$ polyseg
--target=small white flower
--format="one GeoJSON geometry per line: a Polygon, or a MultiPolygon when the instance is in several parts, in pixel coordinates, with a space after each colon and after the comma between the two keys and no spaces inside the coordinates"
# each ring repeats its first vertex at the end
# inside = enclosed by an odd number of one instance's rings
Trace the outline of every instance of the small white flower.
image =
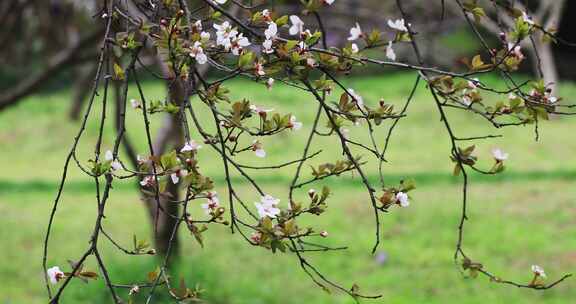
{"type": "Polygon", "coordinates": [[[208,32],[202,31],[200,34],[201,41],[206,42],[209,40],[210,40],[211,34],[208,32]]]}
{"type": "Polygon", "coordinates": [[[531,25],[534,25],[534,22],[531,16],[529,16],[526,12],[522,12],[522,17],[523,21],[531,25]]]}
{"type": "Polygon", "coordinates": [[[465,95],[462,98],[462,104],[463,102],[466,106],[470,106],[472,103],[472,101],[470,97],[471,96],[465,95]]]}
{"type": "Polygon", "coordinates": [[[248,38],[244,37],[242,33],[239,33],[238,35],[231,38],[230,40],[231,46],[231,50],[234,55],[238,56],[243,48],[248,46],[251,44],[248,38]]]}
{"type": "Polygon", "coordinates": [[[264,76],[266,74],[264,70],[263,66],[260,62],[256,62],[254,65],[256,74],[259,76],[264,76]]]}
{"type": "Polygon", "coordinates": [[[356,25],[350,29],[350,36],[348,37],[348,41],[353,41],[359,39],[363,34],[360,26],[357,22],[356,25]]]}
{"type": "Polygon", "coordinates": [[[251,149],[252,147],[252,149],[257,157],[264,158],[266,155],[266,151],[263,149],[263,145],[258,140],[254,140],[251,149]]]}
{"type": "Polygon", "coordinates": [[[291,15],[289,18],[292,24],[290,28],[289,29],[289,34],[295,36],[293,35],[298,35],[302,32],[304,27],[304,23],[299,17],[295,15],[291,15]]]}
{"type": "Polygon", "coordinates": [[[272,17],[271,16],[271,14],[269,10],[268,9],[264,9],[261,13],[263,17],[268,18],[272,17]]]}
{"type": "Polygon", "coordinates": [[[206,63],[208,58],[207,57],[203,51],[203,48],[201,47],[202,43],[198,41],[197,40],[191,48],[190,47],[190,51],[189,55],[193,58],[200,64],[204,64],[206,63]]]}
{"type": "Polygon", "coordinates": [[[57,284],[59,280],[63,279],[65,276],[65,275],[60,269],[58,266],[56,266],[49,268],[47,271],[47,275],[49,279],[52,284],[57,284]]]}
{"type": "Polygon", "coordinates": [[[202,146],[197,143],[193,140],[189,140],[191,141],[185,143],[185,145],[181,148],[180,152],[184,152],[195,151],[200,150],[202,146]]]}
{"type": "Polygon", "coordinates": [[[221,5],[226,3],[228,1],[226,0],[214,0],[216,3],[221,4],[221,5]]]}
{"type": "Polygon", "coordinates": [[[274,49],[272,48],[273,42],[272,40],[268,39],[262,43],[263,52],[267,54],[270,54],[274,52],[274,49]]]}
{"type": "Polygon", "coordinates": [[[356,43],[352,43],[351,48],[352,55],[353,54],[357,54],[359,51],[359,49],[356,43]]]}
{"type": "Polygon", "coordinates": [[[392,41],[389,41],[389,42],[386,48],[386,57],[391,60],[394,61],[396,61],[396,55],[394,49],[392,47],[392,41]]]}
{"type": "Polygon", "coordinates": [[[179,182],[180,178],[180,177],[184,177],[188,175],[188,171],[184,169],[180,169],[182,170],[178,170],[170,175],[171,179],[173,183],[173,184],[177,184],[179,182]]]}
{"type": "Polygon", "coordinates": [[[317,65],[317,63],[315,59],[310,57],[306,59],[306,62],[307,66],[312,67],[318,66],[317,65]]]}
{"type": "Polygon", "coordinates": [[[202,209],[204,209],[205,213],[208,215],[213,211],[219,208],[220,208],[220,204],[219,199],[216,192],[208,192],[208,193],[207,197],[208,201],[207,203],[201,205],[202,209]]]}
{"type": "Polygon", "coordinates": [[[499,148],[495,148],[492,150],[492,154],[496,161],[501,162],[507,159],[508,159],[509,155],[510,154],[506,153],[499,148]]]}
{"type": "Polygon", "coordinates": [[[300,122],[296,121],[296,117],[293,115],[291,115],[290,120],[289,128],[293,131],[297,131],[297,130],[301,129],[302,125],[303,125],[302,122],[300,122]]]}
{"type": "Polygon", "coordinates": [[[139,101],[135,99],[131,99],[130,102],[133,109],[136,109],[141,108],[141,105],[139,101]]]}
{"type": "Polygon", "coordinates": [[[398,203],[399,203],[401,207],[408,207],[410,204],[407,193],[402,192],[398,192],[396,195],[396,199],[398,203]]]}
{"type": "Polygon", "coordinates": [[[193,25],[193,29],[197,32],[203,31],[202,30],[203,28],[201,20],[197,20],[193,25]]]}
{"type": "Polygon", "coordinates": [[[266,39],[270,40],[275,38],[277,34],[277,27],[276,23],[272,22],[271,21],[267,28],[264,32],[266,39]]]}
{"type": "Polygon", "coordinates": [[[316,191],[315,189],[309,189],[308,192],[308,194],[311,198],[315,195],[316,191]]]}
{"type": "Polygon", "coordinates": [[[322,2],[328,5],[332,5],[335,1],[336,0],[322,0],[322,2]]]}
{"type": "Polygon", "coordinates": [[[112,151],[108,150],[105,153],[105,157],[104,157],[106,161],[112,161],[114,158],[112,151]]]}
{"type": "Polygon", "coordinates": [[[353,89],[349,88],[347,91],[348,91],[348,93],[353,99],[357,106],[361,109],[363,109],[364,108],[364,104],[363,99],[360,95],[356,93],[353,89]]]}
{"type": "Polygon", "coordinates": [[[273,85],[275,81],[274,78],[268,78],[268,80],[266,82],[266,86],[268,90],[271,90],[273,85]]]}
{"type": "Polygon", "coordinates": [[[214,24],[213,27],[217,30],[216,34],[217,38],[216,41],[217,45],[222,46],[227,50],[229,50],[231,46],[231,38],[233,38],[239,33],[234,29],[232,27],[227,20],[221,24],[214,24]]]}
{"type": "Polygon", "coordinates": [[[150,175],[145,177],[140,181],[140,185],[144,187],[149,186],[153,186],[155,184],[155,180],[154,176],[150,175]]]}
{"type": "Polygon", "coordinates": [[[135,285],[130,289],[129,294],[131,296],[135,294],[139,293],[140,289],[138,285],[135,285]]]}
{"type": "Polygon", "coordinates": [[[537,276],[539,276],[543,278],[546,278],[546,274],[543,268],[538,265],[532,265],[531,268],[532,272],[537,276]]]}
{"type": "Polygon", "coordinates": [[[121,163],[117,160],[113,160],[111,164],[111,168],[114,170],[119,170],[123,169],[123,167],[121,163]]]}
{"type": "Polygon", "coordinates": [[[256,202],[255,205],[259,214],[260,218],[263,218],[267,216],[271,218],[275,218],[280,212],[280,209],[277,208],[277,206],[280,201],[280,200],[273,197],[269,195],[264,195],[263,197],[262,195],[260,202],[256,202]]]}
{"type": "Polygon", "coordinates": [[[389,19],[387,23],[389,27],[398,31],[404,32],[408,32],[404,19],[400,19],[394,20],[395,21],[389,19]]]}
{"type": "Polygon", "coordinates": [[[265,115],[266,115],[266,113],[274,111],[274,109],[266,109],[252,104],[252,105],[249,106],[249,109],[255,113],[262,116],[265,115]]]}

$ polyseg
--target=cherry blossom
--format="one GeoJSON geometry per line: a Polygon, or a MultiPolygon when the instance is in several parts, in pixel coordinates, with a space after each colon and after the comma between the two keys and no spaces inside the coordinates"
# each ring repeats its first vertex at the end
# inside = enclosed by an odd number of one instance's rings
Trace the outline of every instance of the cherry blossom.
{"type": "Polygon", "coordinates": [[[394,20],[395,21],[389,19],[387,23],[389,27],[398,31],[404,32],[408,32],[404,19],[400,19],[394,20]]]}
{"type": "Polygon", "coordinates": [[[277,33],[277,27],[276,23],[272,22],[270,22],[267,29],[264,32],[266,39],[273,39],[276,37],[277,33]]]}
{"type": "Polygon", "coordinates": [[[242,33],[239,33],[239,34],[233,37],[232,36],[230,40],[231,46],[231,50],[234,55],[238,56],[243,48],[248,46],[251,44],[248,38],[244,37],[242,33]]]}
{"type": "Polygon", "coordinates": [[[531,268],[532,272],[537,276],[539,276],[543,278],[546,278],[546,274],[543,268],[538,265],[532,265],[531,268]]]}
{"type": "Polygon", "coordinates": [[[361,109],[365,108],[364,107],[364,105],[363,98],[352,89],[350,87],[347,91],[348,93],[353,99],[357,106],[361,109]]]}
{"type": "Polygon", "coordinates": [[[266,74],[263,67],[262,63],[258,62],[257,61],[254,65],[255,71],[258,76],[264,76],[266,74]]]}
{"type": "Polygon", "coordinates": [[[58,282],[59,281],[65,277],[65,275],[60,269],[58,266],[55,266],[48,269],[47,270],[47,275],[49,279],[52,284],[57,284],[58,282]]]}
{"type": "Polygon", "coordinates": [[[394,49],[392,47],[392,41],[389,41],[389,42],[386,48],[386,57],[391,60],[394,61],[396,61],[396,55],[394,49]]]}
{"type": "Polygon", "coordinates": [[[359,51],[359,49],[356,43],[352,43],[351,48],[352,55],[353,54],[357,54],[359,51]]]}
{"type": "Polygon", "coordinates": [[[197,63],[201,64],[205,64],[207,61],[207,57],[203,51],[203,48],[201,47],[202,43],[198,41],[197,40],[191,48],[190,47],[190,51],[189,55],[196,60],[197,63]]]}
{"type": "Polygon", "coordinates": [[[353,41],[359,39],[361,36],[362,38],[363,33],[359,24],[357,23],[356,22],[355,26],[350,29],[350,36],[348,37],[348,41],[353,41]]]}
{"type": "Polygon", "coordinates": [[[140,289],[138,285],[135,285],[130,289],[129,294],[131,296],[135,294],[139,293],[140,289]]]}
{"type": "Polygon", "coordinates": [[[140,181],[140,185],[144,187],[149,186],[153,186],[155,184],[155,180],[154,176],[150,175],[145,177],[140,181]]]}
{"type": "Polygon", "coordinates": [[[188,175],[188,171],[184,169],[180,169],[182,170],[177,170],[177,171],[172,173],[170,176],[171,180],[174,183],[172,184],[176,184],[179,182],[180,178],[180,177],[184,177],[188,175]]]}
{"type": "Polygon", "coordinates": [[[315,195],[316,191],[315,189],[309,189],[308,192],[308,194],[310,197],[311,198],[315,195]]]}
{"type": "Polygon", "coordinates": [[[291,27],[289,29],[289,34],[295,36],[293,35],[298,35],[302,32],[304,27],[304,23],[299,17],[295,15],[291,15],[289,18],[291,23],[292,23],[291,27]]]}
{"type": "Polygon", "coordinates": [[[260,202],[256,202],[255,205],[257,209],[258,213],[261,219],[262,218],[266,217],[274,218],[280,213],[280,209],[277,208],[277,206],[280,201],[280,200],[266,194],[266,195],[262,196],[260,202]]]}
{"type": "Polygon", "coordinates": [[[214,211],[219,208],[220,208],[220,202],[216,192],[214,192],[210,191],[209,193],[208,191],[207,198],[208,202],[201,205],[202,209],[204,209],[205,213],[208,215],[213,211],[214,211]]]}
{"type": "Polygon", "coordinates": [[[291,115],[290,120],[289,127],[292,131],[296,131],[300,129],[301,129],[302,125],[303,125],[302,122],[300,122],[296,121],[296,117],[293,115],[291,115]]]}
{"type": "Polygon", "coordinates": [[[407,193],[402,192],[398,192],[396,195],[396,200],[398,204],[402,207],[408,207],[410,204],[407,193]]]}
{"type": "Polygon", "coordinates": [[[522,17],[523,21],[531,25],[534,25],[534,22],[531,16],[529,16],[526,12],[522,12],[522,17]]]}
{"type": "Polygon", "coordinates": [[[260,232],[253,232],[250,237],[250,238],[254,243],[258,244],[262,241],[261,240],[262,237],[260,232]]]}
{"type": "Polygon", "coordinates": [[[190,140],[190,141],[185,143],[185,145],[181,148],[180,152],[184,153],[185,152],[196,151],[200,149],[201,149],[202,146],[198,144],[195,140],[190,140]]]}
{"type": "Polygon", "coordinates": [[[501,162],[509,158],[509,153],[505,153],[504,151],[499,148],[495,148],[492,150],[492,154],[496,161],[501,162]]]}
{"type": "Polygon", "coordinates": [[[252,149],[257,157],[264,158],[266,155],[266,151],[263,149],[263,145],[258,140],[254,140],[251,149],[252,147],[252,149]]]}
{"type": "Polygon", "coordinates": [[[222,46],[227,50],[229,50],[231,46],[231,38],[235,37],[238,33],[235,29],[234,30],[228,21],[225,21],[221,24],[214,24],[213,27],[217,30],[216,35],[216,41],[217,45],[222,46]]]}
{"type": "Polygon", "coordinates": [[[274,111],[274,109],[267,109],[254,105],[250,105],[249,109],[255,113],[261,116],[266,116],[267,113],[270,112],[274,111]]]}
{"type": "Polygon", "coordinates": [[[112,151],[108,150],[105,153],[105,160],[107,161],[111,161],[111,168],[114,170],[119,170],[123,169],[122,165],[116,158],[115,160],[112,151]]]}
{"type": "Polygon", "coordinates": [[[274,83],[275,82],[274,78],[271,78],[270,76],[266,82],[266,86],[268,90],[271,90],[274,83]]]}
{"type": "Polygon", "coordinates": [[[141,104],[138,100],[134,99],[131,99],[130,102],[131,106],[133,109],[137,109],[141,108],[142,105],[141,104]]]}
{"type": "Polygon", "coordinates": [[[267,39],[262,43],[263,51],[264,53],[269,54],[273,53],[274,51],[274,49],[272,47],[273,41],[269,39],[267,39]]]}

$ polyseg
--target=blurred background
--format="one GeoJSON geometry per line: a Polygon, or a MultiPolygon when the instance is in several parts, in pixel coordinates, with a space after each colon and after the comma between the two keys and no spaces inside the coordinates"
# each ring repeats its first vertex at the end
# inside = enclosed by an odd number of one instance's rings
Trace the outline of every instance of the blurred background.
{"type": "MultiPolygon", "coordinates": [[[[42,241],[65,158],[84,112],[103,30],[94,19],[101,1],[61,0],[2,0],[0,8],[0,169],[0,303],[46,303],[41,266],[42,241]]],[[[335,191],[327,213],[319,218],[308,218],[310,226],[330,232],[325,244],[350,247],[346,251],[312,254],[310,258],[325,274],[344,285],[359,284],[366,293],[383,293],[382,303],[571,303],[576,301],[576,283],[572,279],[548,291],[522,290],[488,282],[485,278],[464,278],[452,260],[460,211],[460,179],[452,176],[448,138],[425,86],[419,86],[406,119],[402,119],[393,136],[384,170],[386,180],[393,184],[404,178],[414,178],[418,188],[413,194],[412,206],[383,216],[383,243],[375,256],[369,255],[373,244],[373,218],[361,182],[355,175],[344,175],[318,183],[315,188],[327,185],[335,191]]],[[[453,112],[447,113],[461,135],[501,134],[505,137],[476,143],[481,166],[491,167],[490,149],[499,147],[511,154],[505,172],[496,176],[471,175],[470,210],[465,245],[471,255],[501,277],[528,283],[531,278],[530,266],[537,263],[545,268],[550,280],[576,270],[576,187],[576,142],[573,130],[576,121],[564,116],[540,123],[540,139],[536,142],[532,126],[496,130],[469,113],[453,112]]],[[[201,284],[208,303],[354,303],[348,296],[338,293],[328,294],[315,286],[298,266],[296,257],[251,247],[224,227],[213,226],[205,234],[205,247],[201,249],[186,230],[181,233],[181,255],[173,277],[184,278],[189,285],[201,284]]],[[[451,1],[415,1],[405,1],[429,65],[449,68],[481,51],[481,46],[451,1]]],[[[62,265],[81,254],[85,247],[96,212],[93,181],[72,167],[55,223],[48,265],[62,265]]],[[[393,1],[337,0],[334,6],[323,11],[330,45],[344,45],[349,28],[359,21],[363,29],[385,28],[387,19],[400,17],[393,1]]],[[[134,180],[116,181],[104,227],[119,241],[129,246],[135,233],[141,239],[151,239],[151,226],[134,180]]],[[[414,72],[368,67],[342,78],[344,83],[363,96],[370,105],[383,98],[400,109],[413,86],[414,72]]],[[[314,120],[310,96],[278,83],[271,92],[261,85],[240,78],[226,84],[235,99],[247,98],[255,103],[296,115],[304,124],[304,133],[314,120]]],[[[576,54],[574,48],[537,42],[546,80],[556,84],[554,93],[573,105],[576,92],[576,54]]],[[[159,261],[151,256],[126,256],[102,240],[102,250],[113,280],[119,284],[146,280],[146,273],[155,269],[159,261]]],[[[560,38],[576,42],[576,1],[525,1],[528,10],[543,23],[555,24],[560,38]]],[[[264,141],[269,156],[264,161],[240,156],[242,162],[257,165],[281,163],[295,158],[307,140],[302,132],[264,141]]],[[[62,303],[109,303],[103,280],[86,284],[74,280],[63,296],[62,303]]],[[[294,168],[256,174],[258,182],[283,199],[294,168]]],[[[224,192],[224,176],[220,162],[206,149],[200,153],[202,170],[214,178],[218,192],[224,192]]],[[[82,162],[87,162],[97,137],[99,112],[90,115],[86,132],[78,147],[82,162]]],[[[137,151],[147,151],[142,120],[136,111],[128,111],[127,118],[128,132],[137,151]]],[[[163,100],[166,93],[165,84],[141,71],[148,100],[163,100]]],[[[523,49],[528,58],[522,65],[517,78],[523,81],[534,76],[537,59],[530,46],[523,49]]],[[[321,160],[339,158],[338,150],[326,148],[337,142],[335,138],[321,138],[312,150],[324,149],[321,160]]],[[[277,12],[287,14],[299,11],[298,1],[274,1],[277,12]]],[[[498,31],[487,21],[481,28],[491,44],[498,44],[498,31]]],[[[233,180],[246,198],[258,198],[240,177],[233,180]]],[[[112,121],[105,128],[104,148],[111,148],[115,132],[112,121]]],[[[480,79],[496,88],[506,88],[496,75],[485,75],[480,79]]],[[[409,47],[396,50],[400,61],[413,61],[409,47]]],[[[369,140],[362,130],[350,127],[352,136],[364,142],[369,140]]],[[[162,116],[153,116],[152,130],[155,136],[162,125],[162,116]]],[[[389,123],[382,124],[377,139],[384,140],[389,123]]],[[[377,168],[367,168],[370,180],[377,181],[377,168]]],[[[372,51],[368,56],[384,58],[384,51],[372,51]]],[[[201,206],[192,206],[191,213],[201,214],[201,206]]],[[[498,101],[498,96],[487,96],[487,103],[498,101]]],[[[154,66],[154,55],[143,60],[154,66]]],[[[128,98],[138,98],[132,87],[128,98]]],[[[487,9],[489,16],[499,17],[487,9]]]]}

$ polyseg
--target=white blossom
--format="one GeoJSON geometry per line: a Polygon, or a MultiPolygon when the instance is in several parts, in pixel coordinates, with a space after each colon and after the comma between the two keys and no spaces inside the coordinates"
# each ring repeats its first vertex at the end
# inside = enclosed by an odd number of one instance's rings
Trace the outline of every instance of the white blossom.
{"type": "Polygon", "coordinates": [[[195,151],[200,150],[202,146],[198,144],[195,140],[190,140],[190,141],[185,143],[185,145],[181,148],[180,152],[184,152],[195,151]]]}
{"type": "Polygon", "coordinates": [[[197,40],[191,48],[190,47],[190,51],[189,55],[193,58],[200,64],[205,64],[207,61],[207,57],[203,51],[203,48],[201,47],[202,43],[198,41],[197,40]]]}
{"type": "Polygon", "coordinates": [[[352,43],[351,48],[352,55],[353,54],[357,54],[359,51],[359,49],[356,43],[352,43]]]}
{"type": "Polygon", "coordinates": [[[302,125],[302,122],[300,122],[296,121],[296,117],[293,115],[291,115],[290,120],[290,129],[294,131],[301,129],[302,125]]]}
{"type": "Polygon", "coordinates": [[[209,40],[210,40],[211,34],[208,32],[204,31],[203,30],[200,34],[201,41],[206,42],[209,40]]]}
{"type": "Polygon", "coordinates": [[[135,99],[132,99],[130,100],[131,106],[134,110],[135,109],[141,108],[141,105],[139,101],[135,99]]]}
{"type": "Polygon", "coordinates": [[[386,48],[386,57],[391,60],[394,61],[396,61],[396,55],[394,49],[392,47],[392,41],[389,41],[389,42],[386,48]]]}
{"type": "Polygon", "coordinates": [[[336,0],[322,0],[322,2],[328,5],[332,5],[335,1],[336,0]]]}
{"type": "Polygon", "coordinates": [[[188,175],[188,171],[184,169],[180,169],[182,170],[177,170],[177,171],[172,173],[170,176],[173,183],[173,184],[177,184],[179,182],[180,178],[180,177],[184,177],[188,175]]]}
{"type": "Polygon", "coordinates": [[[239,33],[239,34],[235,36],[230,39],[232,53],[237,56],[238,56],[243,48],[248,46],[251,44],[248,38],[244,37],[242,33],[239,33]]]}
{"type": "Polygon", "coordinates": [[[389,27],[398,31],[404,32],[408,32],[404,19],[400,19],[394,20],[395,21],[389,19],[387,22],[387,23],[389,27]]]}
{"type": "Polygon", "coordinates": [[[138,285],[135,285],[130,289],[129,294],[131,296],[135,294],[139,293],[140,289],[138,285]]]}
{"type": "Polygon", "coordinates": [[[358,39],[359,38],[363,35],[360,25],[357,23],[356,22],[355,26],[350,29],[350,35],[348,38],[349,41],[353,41],[358,39]]]}
{"type": "Polygon", "coordinates": [[[280,200],[273,197],[267,194],[263,196],[262,195],[260,202],[255,202],[255,205],[257,209],[258,213],[261,219],[262,218],[266,217],[274,218],[280,213],[280,209],[277,208],[277,206],[280,201],[280,200]]]}
{"type": "Polygon", "coordinates": [[[221,5],[226,3],[228,1],[226,0],[214,0],[216,3],[221,4],[221,5]]]}
{"type": "Polygon", "coordinates": [[[272,47],[273,41],[269,39],[267,39],[262,43],[263,51],[264,53],[269,54],[273,53],[274,51],[272,47]]]}
{"type": "Polygon", "coordinates": [[[275,82],[274,78],[271,78],[270,76],[266,82],[266,86],[268,90],[271,90],[274,83],[275,82]]]}
{"type": "Polygon", "coordinates": [[[55,266],[48,269],[47,270],[47,275],[49,279],[52,284],[57,284],[59,280],[63,279],[65,276],[65,275],[60,269],[58,266],[55,266]]]}
{"type": "Polygon", "coordinates": [[[214,24],[213,27],[217,30],[216,35],[216,41],[217,45],[222,46],[227,50],[229,50],[231,46],[231,38],[235,38],[238,33],[235,29],[233,29],[229,22],[227,21],[226,21],[221,24],[214,24]]]}
{"type": "Polygon", "coordinates": [[[352,89],[350,87],[347,91],[350,96],[354,99],[354,101],[361,110],[362,108],[363,110],[364,106],[363,98],[352,89]]]}
{"type": "Polygon", "coordinates": [[[140,185],[144,187],[149,186],[151,186],[155,184],[155,180],[154,176],[150,175],[145,177],[140,181],[140,185]]]}
{"type": "Polygon", "coordinates": [[[289,34],[295,36],[293,35],[298,35],[302,32],[304,27],[304,23],[299,17],[295,15],[291,15],[289,18],[292,24],[290,28],[289,29],[289,34]]]}
{"type": "Polygon", "coordinates": [[[267,28],[264,32],[266,39],[270,40],[275,38],[277,34],[277,27],[276,23],[272,22],[271,21],[267,28]]]}
{"type": "Polygon", "coordinates": [[[532,272],[537,276],[539,276],[543,278],[546,278],[546,274],[543,268],[538,265],[532,265],[531,268],[532,272]]]}
{"type": "Polygon", "coordinates": [[[262,63],[258,62],[257,61],[254,65],[256,74],[259,76],[264,76],[266,74],[263,67],[262,63]]]}
{"type": "Polygon", "coordinates": [[[266,113],[274,111],[274,109],[266,109],[252,104],[252,105],[249,106],[249,109],[255,113],[259,115],[265,115],[266,113]]]}
{"type": "Polygon", "coordinates": [[[534,22],[531,16],[529,16],[526,12],[522,12],[522,17],[523,21],[531,25],[534,25],[534,22]]]}
{"type": "Polygon", "coordinates": [[[402,192],[398,192],[396,195],[396,199],[398,203],[399,203],[401,207],[408,207],[410,204],[407,193],[402,192]]]}
{"type": "Polygon", "coordinates": [[[220,202],[216,192],[208,192],[208,197],[207,195],[208,202],[201,205],[202,209],[204,209],[205,213],[208,215],[213,211],[219,208],[220,206],[220,202]]]}
{"type": "Polygon", "coordinates": [[[257,157],[263,158],[266,157],[266,152],[263,148],[263,145],[258,140],[254,140],[252,145],[252,149],[257,157]]]}
{"type": "Polygon", "coordinates": [[[495,148],[492,150],[492,154],[495,159],[500,162],[504,161],[504,160],[508,159],[509,155],[509,153],[506,153],[499,148],[495,148]]]}

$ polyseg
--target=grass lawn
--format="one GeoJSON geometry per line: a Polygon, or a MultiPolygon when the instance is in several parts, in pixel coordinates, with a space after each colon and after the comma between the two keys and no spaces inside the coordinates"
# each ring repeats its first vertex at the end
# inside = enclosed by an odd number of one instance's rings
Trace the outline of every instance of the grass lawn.
{"type": "MultiPolygon", "coordinates": [[[[461,275],[452,259],[460,210],[460,184],[451,174],[448,139],[426,89],[421,85],[409,111],[394,133],[384,169],[386,182],[394,185],[404,177],[412,177],[418,182],[410,209],[396,209],[382,217],[383,241],[378,253],[387,257],[381,264],[370,254],[374,239],[373,217],[366,194],[357,176],[347,175],[317,183],[314,188],[327,185],[334,189],[328,212],[320,217],[307,217],[307,224],[330,233],[324,243],[334,246],[349,246],[345,251],[310,254],[310,259],[330,278],[348,287],[357,282],[365,293],[381,293],[383,298],[375,303],[571,303],[576,301],[576,280],[570,279],[554,289],[545,291],[522,290],[489,282],[484,278],[468,279],[461,275]]],[[[449,116],[459,137],[501,133],[505,138],[478,142],[479,166],[489,167],[492,163],[489,150],[497,145],[511,154],[506,171],[498,176],[486,177],[473,174],[470,196],[470,214],[465,241],[468,254],[502,277],[522,282],[531,280],[530,265],[542,265],[551,280],[576,270],[576,204],[576,142],[571,132],[576,122],[566,117],[545,122],[540,125],[540,141],[535,142],[531,126],[493,130],[484,122],[468,114],[450,111],[449,116]]],[[[79,124],[67,120],[66,113],[70,92],[64,91],[33,97],[0,114],[0,245],[2,252],[0,266],[0,303],[46,303],[41,268],[42,239],[64,159],[79,124]]],[[[205,249],[200,248],[186,230],[182,234],[183,247],[181,262],[175,277],[184,277],[188,283],[199,283],[206,290],[205,297],[209,303],[353,303],[352,299],[340,293],[327,294],[315,286],[298,266],[296,258],[289,254],[275,254],[260,248],[253,248],[223,227],[212,225],[205,235],[205,249]]],[[[247,154],[238,156],[240,162],[256,165],[279,163],[298,158],[314,115],[315,105],[311,97],[279,85],[270,92],[260,85],[244,81],[226,84],[237,98],[244,97],[282,112],[293,112],[305,125],[301,131],[262,140],[269,155],[264,161],[247,154]]],[[[76,259],[85,248],[95,215],[94,188],[90,180],[75,168],[71,172],[56,220],[48,264],[65,265],[67,259],[76,259]]],[[[104,227],[123,244],[130,244],[133,233],[147,239],[151,229],[132,181],[117,181],[109,203],[104,227]]],[[[392,74],[387,76],[349,79],[347,83],[363,96],[366,102],[373,104],[381,97],[400,108],[412,85],[412,75],[392,74]]],[[[143,280],[158,264],[153,256],[134,257],[123,255],[102,239],[103,257],[110,266],[110,275],[117,284],[143,280]]],[[[62,303],[110,303],[102,279],[87,285],[76,281],[65,292],[62,303]]],[[[267,192],[282,199],[281,205],[287,203],[286,187],[294,167],[254,175],[267,192]]],[[[221,163],[206,146],[200,153],[202,171],[215,179],[218,191],[224,193],[221,163]]],[[[323,150],[320,159],[309,162],[315,164],[342,157],[335,138],[320,138],[311,150],[323,150]]],[[[140,113],[130,110],[127,117],[129,135],[144,154],[145,146],[140,113]]],[[[86,136],[81,142],[79,155],[86,161],[90,156],[96,138],[98,116],[95,110],[89,121],[86,136]]],[[[257,194],[238,176],[234,181],[246,201],[257,200],[257,194]]],[[[147,95],[163,98],[163,84],[150,82],[143,87],[147,95]]],[[[349,126],[352,135],[365,143],[369,140],[360,127],[349,126]]],[[[569,98],[576,93],[576,85],[566,84],[561,87],[561,95],[569,98]]],[[[110,124],[105,131],[104,148],[110,148],[114,130],[110,124]]],[[[377,181],[376,165],[366,165],[370,180],[377,181]]],[[[377,133],[377,140],[383,142],[389,123],[384,123],[377,133]]],[[[154,116],[154,131],[163,118],[154,116]]],[[[190,212],[200,214],[200,206],[193,205],[190,212]]],[[[488,82],[501,86],[496,79],[486,78],[488,82]]],[[[297,194],[303,200],[307,188],[297,194]]],[[[126,300],[127,290],[120,293],[126,300]]],[[[194,139],[200,136],[192,130],[194,139]]]]}

